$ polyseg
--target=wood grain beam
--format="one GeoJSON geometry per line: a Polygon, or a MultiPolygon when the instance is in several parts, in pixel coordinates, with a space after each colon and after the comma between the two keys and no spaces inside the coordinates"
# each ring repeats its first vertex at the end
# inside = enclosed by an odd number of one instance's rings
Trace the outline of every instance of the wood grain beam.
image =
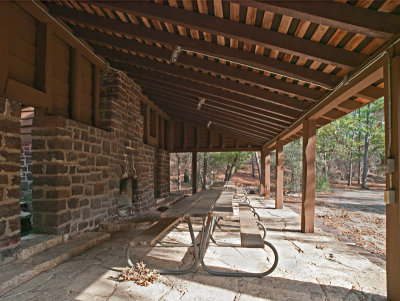
{"type": "Polygon", "coordinates": [[[241,50],[183,36],[149,28],[139,25],[119,21],[95,15],[58,5],[47,3],[51,14],[66,20],[72,21],[121,34],[132,36],[142,39],[166,45],[179,45],[186,50],[192,51],[238,63],[247,66],[293,78],[330,88],[336,86],[340,81],[339,77],[316,70],[311,69],[260,55],[247,52],[245,53],[241,50]]]}
{"type": "MultiPolygon", "coordinates": [[[[239,106],[233,103],[215,98],[210,97],[206,97],[206,101],[207,105],[222,111],[232,114],[241,116],[257,121],[262,122],[270,126],[271,128],[282,129],[282,127],[288,126],[291,123],[283,122],[272,119],[267,115],[261,113],[255,109],[248,108],[239,106]]],[[[137,76],[132,76],[135,80],[137,82],[144,88],[144,93],[148,90],[163,92],[162,90],[164,90],[166,94],[172,94],[180,97],[192,99],[194,98],[198,103],[199,97],[203,97],[203,95],[192,91],[187,89],[180,88],[175,88],[172,86],[166,85],[161,82],[154,82],[147,78],[142,78],[137,76]]]]}
{"type": "MultiPolygon", "coordinates": [[[[223,134],[231,135],[233,137],[238,138],[242,140],[248,141],[252,143],[256,143],[258,145],[262,145],[262,143],[266,141],[257,135],[247,133],[249,132],[236,129],[232,127],[215,123],[212,123],[209,129],[214,130],[223,134]]],[[[175,113],[172,111],[168,113],[172,118],[183,121],[196,124],[201,126],[206,127],[208,120],[203,120],[205,119],[198,118],[191,116],[183,116],[175,113]]]]}
{"type": "Polygon", "coordinates": [[[196,110],[173,106],[169,104],[165,104],[160,105],[168,114],[172,114],[176,117],[185,118],[182,116],[188,116],[197,120],[200,120],[206,123],[211,120],[213,124],[218,124],[232,128],[237,128],[238,130],[245,131],[249,134],[253,134],[256,136],[265,140],[267,140],[273,137],[272,135],[253,128],[244,124],[238,123],[233,120],[229,121],[210,117],[209,115],[206,115],[196,111],[196,110]]]}
{"type": "MultiPolygon", "coordinates": [[[[180,53],[177,64],[192,68],[196,68],[203,71],[217,74],[247,83],[257,85],[263,88],[281,92],[298,97],[313,101],[320,99],[323,95],[325,91],[312,89],[306,86],[302,86],[295,83],[289,83],[284,80],[266,76],[262,74],[224,64],[219,63],[205,59],[203,59],[184,53],[180,53]]],[[[173,72],[173,65],[168,65],[152,60],[150,64],[148,59],[142,57],[134,56],[130,54],[97,45],[94,45],[94,49],[98,54],[109,58],[127,62],[133,64],[160,69],[170,73],[173,72]]],[[[141,44],[140,46],[128,48],[127,50],[135,51],[135,52],[169,61],[171,53],[170,50],[133,41],[130,43],[141,44]]],[[[117,45],[109,43],[114,46],[120,47],[123,45],[117,45]]]]}
{"type": "Polygon", "coordinates": [[[384,58],[380,58],[367,67],[354,78],[344,85],[330,93],[325,99],[317,104],[299,119],[291,125],[288,129],[272,140],[263,146],[268,149],[273,147],[278,140],[284,141],[300,130],[304,121],[308,119],[318,119],[356,94],[370,86],[383,78],[383,70],[384,58]]]}
{"type": "MultiPolygon", "coordinates": [[[[229,119],[230,120],[236,120],[245,122],[254,126],[255,127],[268,131],[271,133],[277,133],[281,131],[283,127],[272,126],[269,124],[259,120],[251,118],[251,115],[243,115],[235,111],[231,111],[223,110],[218,107],[209,104],[209,102],[205,102],[201,107],[201,111],[216,117],[229,119]]],[[[196,109],[199,102],[199,100],[195,98],[186,97],[179,94],[175,94],[158,87],[148,87],[144,85],[142,87],[145,94],[151,98],[155,97],[159,97],[163,101],[164,99],[173,103],[178,106],[182,105],[185,106],[189,106],[196,109]]]]}
{"type": "Polygon", "coordinates": [[[176,98],[167,97],[160,92],[150,92],[145,93],[160,106],[166,106],[171,108],[184,109],[188,110],[188,113],[195,112],[200,113],[206,117],[213,119],[230,122],[234,121],[236,123],[240,125],[245,125],[251,129],[257,130],[272,136],[276,135],[279,131],[275,129],[273,130],[262,125],[255,123],[248,119],[230,115],[220,113],[207,108],[203,104],[200,110],[197,110],[197,103],[192,101],[186,101],[176,98]]]}
{"type": "MultiPolygon", "coordinates": [[[[160,79],[168,83],[172,82],[182,87],[207,95],[207,97],[216,97],[236,103],[245,106],[254,108],[269,114],[271,118],[283,121],[289,121],[294,119],[300,115],[303,112],[293,108],[283,107],[274,103],[270,103],[266,101],[263,101],[257,98],[242,95],[211,86],[165,74],[155,71],[147,70],[123,63],[120,63],[112,61],[111,66],[134,75],[145,75],[160,79]]],[[[302,102],[293,99],[292,103],[297,105],[302,102]]]]}
{"type": "Polygon", "coordinates": [[[352,5],[348,5],[332,1],[312,1],[306,5],[299,1],[273,1],[233,0],[226,1],[239,3],[244,6],[253,7],[261,10],[268,11],[283,15],[290,16],[312,22],[329,26],[335,28],[343,29],[353,33],[361,34],[375,38],[385,39],[389,39],[394,35],[400,33],[400,16],[381,12],[352,5]]]}
{"type": "Polygon", "coordinates": [[[245,98],[241,95],[204,85],[182,79],[176,78],[139,69],[132,69],[130,70],[135,73],[129,73],[134,79],[140,83],[143,82],[155,82],[156,79],[161,84],[171,86],[177,89],[191,92],[193,96],[201,97],[215,101],[235,109],[240,108],[248,112],[252,112],[262,117],[267,117],[274,121],[276,124],[285,125],[289,124],[300,115],[297,111],[294,112],[287,109],[283,111],[287,111],[287,116],[280,110],[279,114],[275,111],[271,110],[271,104],[265,103],[256,103],[245,98]]]}
{"type": "Polygon", "coordinates": [[[93,1],[92,3],[97,6],[152,19],[193,29],[238,40],[253,45],[258,45],[266,48],[270,48],[287,53],[328,64],[332,64],[344,68],[351,68],[358,67],[368,58],[366,56],[331,46],[265,29],[233,21],[182,9],[150,2],[107,2],[93,1]]]}
{"type": "MultiPolygon", "coordinates": [[[[182,65],[188,67],[194,67],[207,72],[216,73],[229,77],[235,80],[239,80],[254,84],[262,83],[264,87],[275,89],[282,92],[301,97],[305,99],[314,101],[322,96],[324,92],[293,84],[271,78],[249,71],[217,63],[183,54],[180,55],[178,63],[174,65],[164,63],[154,60],[95,45],[93,47],[96,53],[110,59],[125,62],[143,68],[147,68],[170,75],[176,76],[202,83],[233,92],[241,94],[245,96],[259,99],[263,101],[293,109],[302,110],[307,108],[312,104],[280,94],[248,85],[240,84],[231,80],[225,79],[200,72],[186,69],[176,65],[182,65]],[[268,84],[269,81],[273,81],[277,84],[268,84]],[[196,62],[187,64],[188,60],[196,62]],[[239,73],[239,77],[234,75],[239,73]],[[255,78],[254,82],[251,78],[255,78]]],[[[154,48],[155,52],[170,51],[152,46],[148,46],[154,48]]],[[[163,59],[164,55],[155,55],[157,57],[163,59]]],[[[149,53],[140,51],[143,55],[149,53]]]]}

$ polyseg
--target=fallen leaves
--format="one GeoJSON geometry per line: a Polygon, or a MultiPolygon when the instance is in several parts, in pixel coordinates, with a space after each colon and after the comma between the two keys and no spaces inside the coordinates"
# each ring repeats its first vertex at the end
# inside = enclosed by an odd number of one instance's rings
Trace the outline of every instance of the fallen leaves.
{"type": "Polygon", "coordinates": [[[132,281],[141,286],[147,286],[150,284],[148,283],[153,283],[157,281],[160,275],[155,271],[157,270],[151,270],[147,268],[145,264],[142,261],[138,263],[137,262],[136,267],[128,267],[122,270],[120,274],[116,277],[116,280],[121,281],[132,281]]]}

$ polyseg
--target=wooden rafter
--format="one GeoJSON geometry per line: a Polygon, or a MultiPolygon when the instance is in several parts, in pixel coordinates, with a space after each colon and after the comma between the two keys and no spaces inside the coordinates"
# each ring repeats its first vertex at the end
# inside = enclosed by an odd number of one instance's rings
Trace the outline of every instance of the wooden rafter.
{"type": "Polygon", "coordinates": [[[276,145],[277,141],[282,141],[287,139],[302,129],[303,121],[309,119],[318,119],[354,95],[362,91],[383,78],[383,57],[368,66],[355,78],[346,85],[344,85],[330,94],[326,99],[316,105],[294,123],[286,130],[265,145],[263,146],[267,149],[269,149],[276,145]]]}
{"type": "Polygon", "coordinates": [[[237,102],[234,102],[230,99],[226,99],[217,97],[211,93],[204,93],[197,87],[193,87],[190,82],[184,85],[182,81],[170,79],[169,81],[156,79],[136,73],[129,75],[142,85],[144,84],[151,87],[155,85],[164,89],[169,90],[176,91],[183,94],[199,98],[199,97],[204,98],[209,102],[218,107],[244,113],[244,114],[249,115],[253,115],[258,117],[267,122],[280,126],[286,126],[290,124],[293,120],[282,120],[282,118],[275,118],[270,114],[266,114],[256,108],[251,107],[240,103],[240,97],[237,102]]]}
{"type": "Polygon", "coordinates": [[[300,56],[328,64],[332,64],[344,68],[352,68],[360,66],[368,57],[354,52],[348,51],[332,46],[326,45],[309,40],[303,39],[273,31],[260,28],[228,20],[173,7],[166,5],[162,5],[149,2],[119,2],[107,1],[101,2],[94,1],[93,4],[97,6],[144,17],[181,26],[188,28],[239,40],[252,45],[258,45],[266,48],[270,48],[287,53],[300,56]]]}
{"type": "MultiPolygon", "coordinates": [[[[237,120],[247,122],[247,123],[264,130],[269,131],[272,133],[276,133],[283,129],[283,127],[272,125],[261,119],[255,118],[251,115],[243,114],[234,110],[221,109],[220,107],[216,106],[208,100],[201,106],[201,110],[213,116],[222,118],[226,118],[230,120],[237,120]]],[[[196,109],[200,99],[197,98],[186,96],[178,91],[167,90],[161,87],[154,86],[142,84],[143,91],[150,96],[155,95],[162,98],[160,99],[169,99],[174,102],[178,105],[182,104],[191,105],[196,105],[196,109]]]]}
{"type": "MultiPolygon", "coordinates": [[[[256,96],[262,100],[292,108],[305,109],[310,106],[302,101],[297,101],[292,98],[251,86],[239,84],[213,76],[182,68],[179,68],[175,65],[163,63],[141,57],[95,45],[94,48],[98,54],[111,59],[123,61],[135,65],[149,68],[169,74],[176,75],[210,85],[229,90],[253,97],[256,96]],[[250,90],[254,95],[249,92],[250,90]]],[[[321,97],[324,92],[315,90],[302,86],[271,78],[249,71],[229,66],[216,63],[184,54],[181,55],[177,64],[189,67],[194,67],[208,72],[217,73],[231,78],[266,87],[311,100],[315,100],[321,97]]],[[[168,50],[146,45],[146,47],[154,48],[152,53],[147,52],[141,53],[154,56],[165,59],[169,59],[170,52],[168,50]]]]}
{"type": "MultiPolygon", "coordinates": [[[[323,86],[331,88],[335,86],[341,79],[334,75],[292,64],[264,56],[247,52],[245,54],[241,50],[187,37],[180,35],[153,29],[131,23],[127,23],[107,18],[68,8],[60,5],[48,4],[51,14],[66,20],[72,21],[120,34],[132,36],[149,41],[166,45],[179,45],[187,50],[239,63],[249,67],[256,68],[323,86]]],[[[88,31],[83,29],[75,33],[83,38],[87,38],[88,31]]]]}
{"type": "Polygon", "coordinates": [[[275,1],[229,0],[227,1],[239,3],[242,5],[256,8],[261,10],[268,11],[283,15],[290,16],[319,24],[323,24],[335,28],[343,29],[353,33],[357,33],[376,38],[385,39],[389,39],[394,35],[400,33],[400,16],[387,14],[381,12],[363,8],[358,6],[348,5],[332,1],[315,1],[305,4],[300,1],[275,1]]]}
{"type": "MultiPolygon", "coordinates": [[[[225,76],[233,79],[238,80],[251,84],[255,84],[261,87],[278,91],[310,100],[318,100],[325,92],[308,88],[308,87],[299,85],[270,77],[267,77],[261,74],[227,65],[223,64],[217,64],[209,60],[199,58],[185,53],[180,53],[178,63],[185,66],[225,76]]],[[[96,42],[107,43],[114,46],[157,58],[169,61],[171,54],[170,50],[137,42],[132,40],[128,40],[108,35],[110,38],[108,40],[105,33],[103,39],[95,39],[96,42]],[[130,46],[125,48],[127,40],[130,46]]],[[[114,50],[96,45],[94,47],[97,53],[104,56],[125,61],[132,62],[142,59],[123,52],[114,50]]]]}
{"type": "Polygon", "coordinates": [[[228,117],[228,118],[223,115],[215,113],[210,109],[203,107],[198,110],[197,108],[197,104],[193,102],[189,103],[189,102],[180,101],[161,95],[161,93],[152,92],[148,92],[149,97],[155,100],[157,104],[164,107],[168,107],[171,109],[175,108],[182,111],[187,111],[184,113],[192,114],[196,114],[205,118],[205,119],[209,118],[211,120],[218,120],[231,124],[236,124],[245,128],[259,132],[260,135],[264,135],[267,137],[272,137],[278,132],[269,130],[267,128],[263,127],[243,118],[236,118],[228,117]]]}
{"type": "Polygon", "coordinates": [[[300,112],[295,110],[278,106],[252,98],[247,97],[213,87],[166,75],[137,68],[121,68],[123,66],[112,63],[111,65],[120,69],[128,72],[136,78],[139,77],[146,77],[150,80],[153,79],[175,87],[180,90],[181,88],[195,92],[195,96],[197,96],[209,99],[219,100],[226,104],[230,103],[235,107],[240,107],[246,110],[251,110],[260,114],[268,113],[269,118],[279,121],[286,122],[290,122],[300,115],[300,112]]]}

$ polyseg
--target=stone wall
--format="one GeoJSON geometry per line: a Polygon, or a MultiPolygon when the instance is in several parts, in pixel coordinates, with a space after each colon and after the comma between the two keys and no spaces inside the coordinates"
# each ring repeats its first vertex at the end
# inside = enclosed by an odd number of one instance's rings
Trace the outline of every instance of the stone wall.
{"type": "Polygon", "coordinates": [[[169,152],[168,152],[159,148],[156,152],[155,181],[155,197],[164,197],[168,195],[170,191],[170,161],[169,152]]]}
{"type": "Polygon", "coordinates": [[[0,189],[0,262],[13,255],[13,251],[20,241],[20,207],[19,203],[20,191],[20,154],[21,150],[20,135],[20,106],[15,102],[0,98],[0,189]]]}
{"type": "Polygon", "coordinates": [[[79,123],[59,116],[35,116],[32,135],[33,207],[33,214],[34,231],[41,233],[62,234],[93,229],[101,222],[116,214],[117,199],[119,192],[119,180],[115,172],[118,161],[115,155],[118,151],[118,144],[115,140],[115,134],[79,123]]]}
{"type": "Polygon", "coordinates": [[[140,112],[140,101],[143,96],[133,82],[123,74],[117,73],[103,79],[103,89],[100,101],[100,114],[99,129],[57,116],[35,116],[32,134],[32,154],[34,230],[41,233],[63,234],[94,229],[103,221],[116,216],[119,200],[126,205],[126,196],[120,196],[120,184],[122,179],[133,178],[133,183],[131,212],[142,212],[155,203],[154,196],[165,196],[169,191],[169,153],[143,143],[143,118],[140,112]]]}
{"type": "Polygon", "coordinates": [[[27,205],[27,209],[31,210],[32,202],[32,189],[33,181],[31,167],[31,147],[32,145],[30,141],[29,143],[23,143],[21,146],[21,163],[20,161],[21,166],[20,173],[21,179],[20,190],[21,190],[20,194],[20,198],[21,202],[25,202],[27,205]]]}

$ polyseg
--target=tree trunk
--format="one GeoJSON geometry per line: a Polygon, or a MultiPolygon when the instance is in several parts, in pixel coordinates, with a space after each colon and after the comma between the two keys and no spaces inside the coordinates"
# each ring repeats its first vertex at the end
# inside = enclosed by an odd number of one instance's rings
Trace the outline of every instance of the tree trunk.
{"type": "Polygon", "coordinates": [[[258,178],[261,179],[261,175],[260,162],[258,155],[258,153],[256,152],[254,152],[257,166],[258,174],[258,178]]]}
{"type": "Polygon", "coordinates": [[[348,186],[351,186],[352,184],[352,162],[353,152],[350,152],[349,167],[348,182],[348,186]]]}
{"type": "Polygon", "coordinates": [[[203,165],[203,178],[202,189],[206,189],[207,181],[207,177],[208,161],[208,153],[205,152],[204,154],[203,165]]]}
{"type": "Polygon", "coordinates": [[[366,189],[367,176],[368,172],[368,159],[369,139],[369,119],[370,111],[369,113],[370,104],[368,104],[368,112],[366,118],[366,125],[367,131],[365,135],[364,146],[364,153],[363,166],[362,183],[361,187],[362,189],[366,189]]]}
{"type": "Polygon", "coordinates": [[[361,142],[360,144],[362,136],[361,130],[360,132],[359,130],[358,138],[359,142],[358,149],[358,180],[358,184],[361,184],[361,142]]]}
{"type": "Polygon", "coordinates": [[[254,160],[254,156],[255,155],[251,154],[250,160],[251,162],[252,172],[252,176],[253,178],[257,177],[255,175],[255,167],[254,160]]]}
{"type": "Polygon", "coordinates": [[[182,190],[181,189],[181,180],[180,176],[181,172],[181,163],[180,156],[177,152],[176,154],[177,160],[177,167],[178,183],[178,191],[182,190]]]}
{"type": "Polygon", "coordinates": [[[236,156],[233,161],[231,165],[229,170],[227,180],[225,181],[230,181],[232,177],[232,172],[236,166],[238,160],[238,156],[236,156]]]}
{"type": "Polygon", "coordinates": [[[189,181],[189,164],[191,157],[186,154],[185,162],[184,175],[184,183],[188,183],[189,181]]]}

